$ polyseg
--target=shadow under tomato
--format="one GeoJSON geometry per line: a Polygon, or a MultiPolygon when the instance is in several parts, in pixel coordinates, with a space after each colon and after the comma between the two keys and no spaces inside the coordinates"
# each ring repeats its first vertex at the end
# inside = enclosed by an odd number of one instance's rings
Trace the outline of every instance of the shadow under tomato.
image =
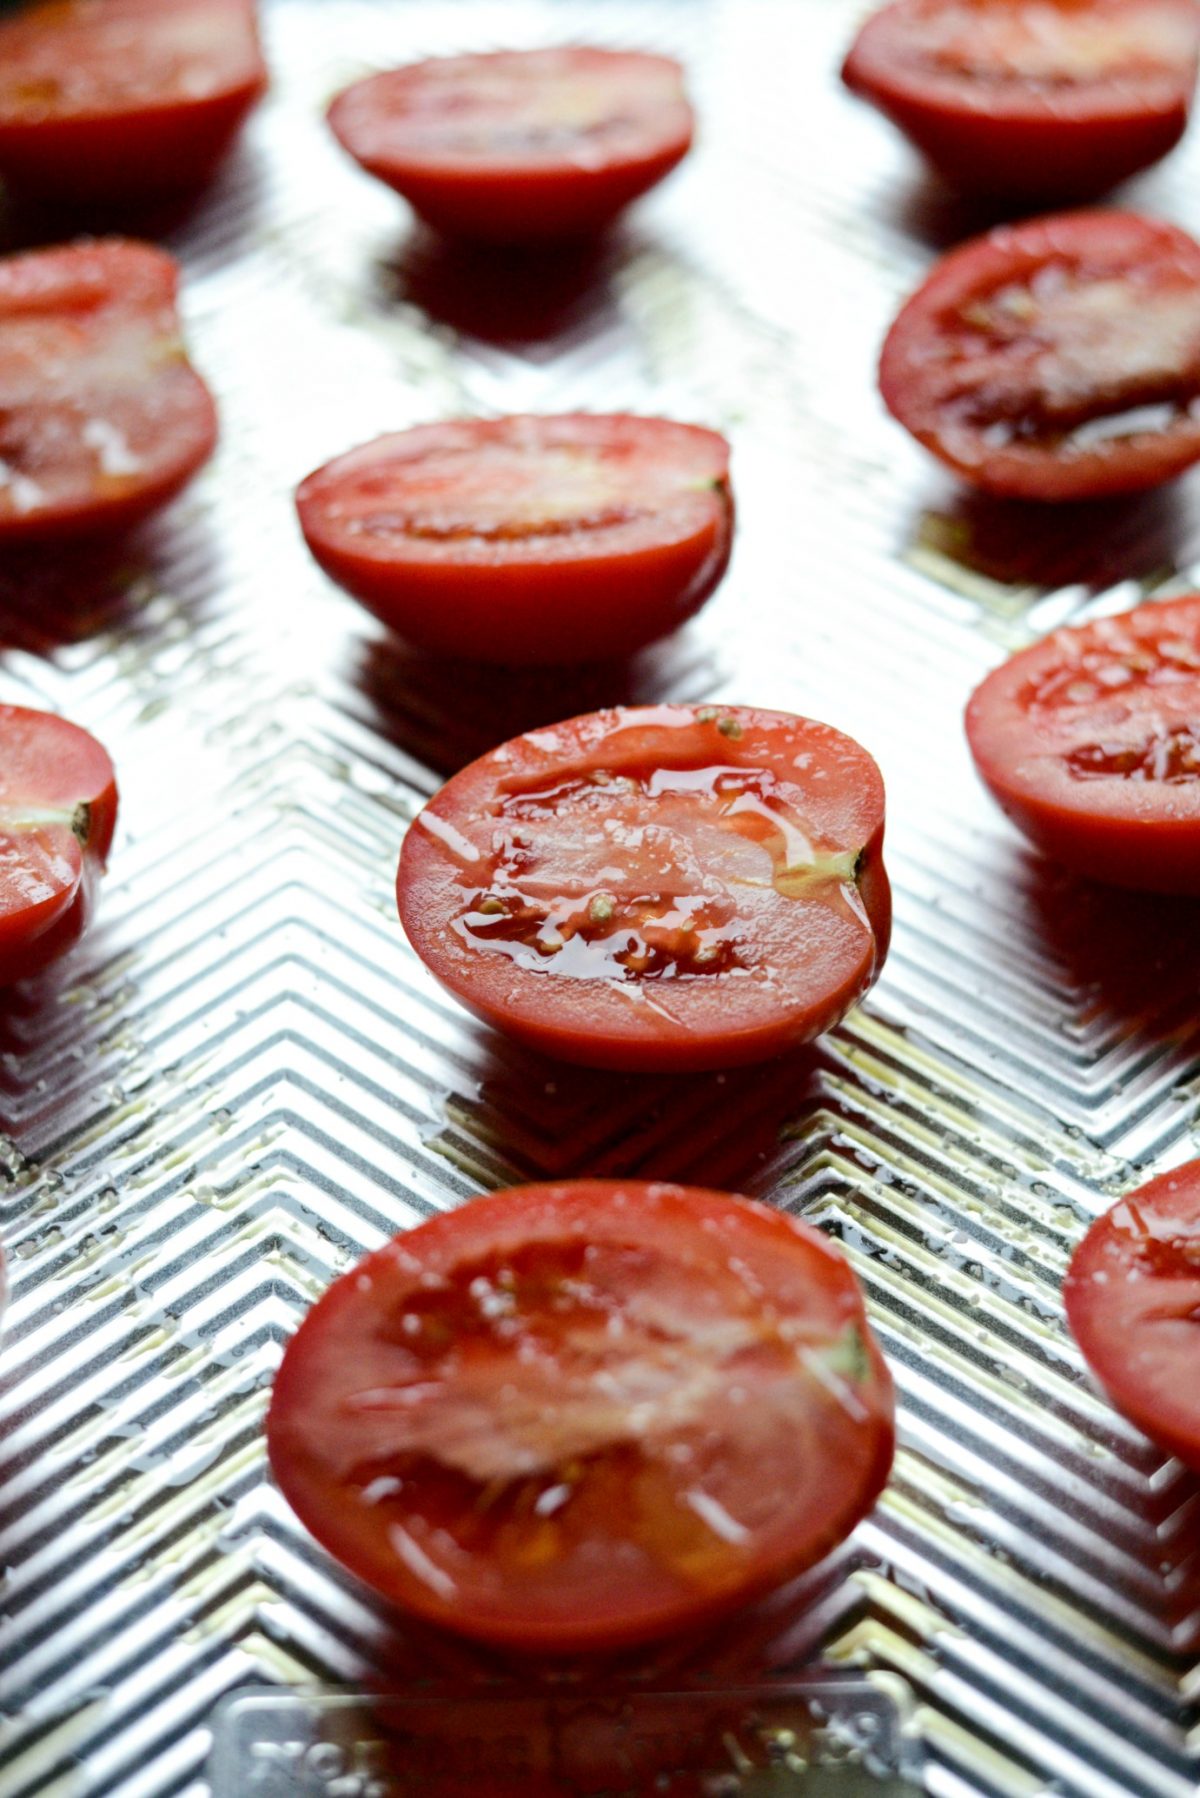
{"type": "Polygon", "coordinates": [[[559,1062],[490,1032],[476,1068],[478,1099],[455,1099],[443,1129],[427,1145],[469,1164],[476,1143],[484,1159],[487,1145],[499,1134],[522,1180],[559,1180],[586,1176],[667,1180],[725,1191],[758,1191],[769,1163],[781,1153],[784,1127],[822,1100],[822,1073],[830,1066],[820,1044],[808,1044],[772,1060],[725,1071],[691,1074],[625,1074],[559,1062]]]}
{"type": "Polygon", "coordinates": [[[956,189],[933,169],[914,155],[910,176],[899,185],[899,196],[892,210],[893,220],[901,229],[939,255],[998,226],[1060,209],[1050,202],[1007,200],[1000,196],[971,194],[956,189]]]}
{"type": "Polygon", "coordinates": [[[379,264],[377,275],[385,301],[409,303],[457,332],[493,346],[527,350],[578,330],[611,300],[611,275],[621,250],[618,236],[554,246],[529,248],[483,245],[445,238],[420,225],[405,238],[394,255],[379,264]]]}
{"type": "MultiPolygon", "coordinates": [[[[830,1707],[869,1726],[877,1758],[891,1760],[896,1753],[895,1698],[874,1693],[863,1678],[816,1666],[801,1673],[716,1679],[687,1674],[650,1684],[611,1676],[573,1684],[487,1683],[467,1687],[442,1681],[391,1695],[359,1698],[350,1717],[337,1719],[338,1734],[350,1733],[359,1748],[369,1739],[371,1772],[391,1798],[410,1792],[457,1798],[569,1798],[569,1794],[670,1794],[672,1798],[702,1798],[729,1787],[740,1792],[794,1790],[802,1773],[805,1792],[859,1791],[844,1775],[856,1758],[830,1740],[830,1707]]],[[[886,1791],[917,1794],[917,1786],[888,1782],[886,1791]]]]}
{"type": "MultiPolygon", "coordinates": [[[[505,1651],[462,1639],[381,1604],[382,1631],[373,1648],[377,1670],[372,1684],[381,1696],[408,1695],[420,1683],[435,1680],[460,1693],[473,1688],[582,1692],[654,1686],[664,1689],[691,1681],[750,1682],[811,1664],[833,1625],[827,1602],[845,1585],[850,1569],[862,1563],[851,1538],[817,1564],[742,1607],[672,1638],[624,1649],[572,1655],[539,1655],[505,1651]]],[[[839,1610],[837,1628],[846,1621],[839,1610]]]]}
{"type": "Polygon", "coordinates": [[[240,233],[257,228],[257,198],[263,187],[263,171],[252,150],[241,146],[216,168],[208,182],[181,192],[128,201],[87,200],[75,203],[42,198],[12,188],[0,189],[0,254],[52,247],[83,237],[122,236],[159,243],[197,224],[208,207],[227,224],[234,220],[240,233]],[[232,199],[231,187],[244,190],[232,199]]]}
{"type": "Polygon", "coordinates": [[[98,634],[122,629],[137,613],[144,584],[152,578],[152,565],[146,541],[137,531],[131,535],[100,543],[93,541],[42,546],[13,546],[0,553],[0,648],[17,648],[39,654],[78,643],[98,634]]]}
{"type": "Polygon", "coordinates": [[[1200,997],[1200,900],[1142,893],[1104,886],[1076,876],[1047,860],[1031,855],[1027,894],[1038,929],[1080,990],[1091,997],[1088,1019],[1110,1014],[1128,1031],[1141,1031],[1159,1041],[1200,1042],[1197,1002],[1200,997]]]}
{"type": "Polygon", "coordinates": [[[1126,580],[1162,576],[1188,560],[1199,517],[1185,486],[1174,484],[1145,493],[1085,503],[1054,504],[1007,500],[968,490],[954,491],[945,503],[924,513],[913,536],[921,547],[943,555],[972,574],[1005,586],[1051,591],[1080,584],[1101,592],[1126,580]]]}
{"type": "Polygon", "coordinates": [[[685,630],[624,660],[565,667],[505,668],[474,662],[449,660],[428,655],[388,635],[364,642],[353,676],[373,707],[373,723],[400,747],[446,776],[515,735],[610,705],[659,703],[667,692],[685,697],[710,690],[718,673],[685,630]]]}

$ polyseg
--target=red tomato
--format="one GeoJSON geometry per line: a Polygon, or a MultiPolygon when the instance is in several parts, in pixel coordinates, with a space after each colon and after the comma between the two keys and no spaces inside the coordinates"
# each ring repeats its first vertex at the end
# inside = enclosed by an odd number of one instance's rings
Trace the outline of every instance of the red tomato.
{"type": "Polygon", "coordinates": [[[590,1065],[636,1070],[727,1067],[776,1055],[829,1029],[869,988],[881,971],[890,932],[890,893],[882,859],[885,796],[877,767],[861,746],[822,723],[750,708],[659,706],[602,711],[521,736],[466,767],[441,789],[404,839],[397,888],[401,921],[420,958],[463,1003],[502,1030],[552,1055],[590,1065]]]}
{"type": "Polygon", "coordinates": [[[678,1632],[731,1608],[817,1561],[850,1532],[883,1487],[893,1454],[892,1383],[867,1325],[860,1289],[842,1254],[812,1227],[759,1204],[700,1190],[635,1182],[586,1181],[515,1189],[475,1201],[397,1238],[335,1283],[310,1313],[285,1353],[267,1422],[271,1464],[286,1496],[319,1541],[391,1600],[446,1628],[508,1647],[549,1652],[591,1651],[678,1632]]]}
{"type": "Polygon", "coordinates": [[[535,241],[595,232],[676,167],[691,145],[694,123],[678,64],[665,57],[588,48],[552,48],[433,59],[361,80],[337,97],[329,110],[329,123],[342,146],[369,172],[400,192],[418,214],[442,231],[499,242],[535,241]]]}
{"type": "Polygon", "coordinates": [[[266,83],[252,0],[43,0],[0,22],[0,173],[20,189],[57,200],[122,202],[187,191],[208,176],[266,83]]]}
{"type": "Polygon", "coordinates": [[[889,409],[922,444],[964,479],[997,495],[1047,501],[1081,500],[1137,491],[1174,478],[1200,456],[1200,244],[1172,226],[1117,212],[1078,212],[1001,228],[947,255],[901,312],[884,343],[880,387],[889,409]]]}
{"type": "Polygon", "coordinates": [[[1154,1179],[1126,1197],[1092,1225],[1072,1259],[1063,1289],[1069,1325],[1086,1359],[1116,1407],[1162,1447],[1200,1471],[1200,1390],[1194,1378],[1196,1321],[1200,1313],[1200,1160],[1154,1179]]]}
{"type": "Polygon", "coordinates": [[[998,667],[976,690],[966,710],[967,736],[979,773],[1006,813],[1045,853],[1081,874],[1118,885],[1158,892],[1200,895],[1200,594],[1142,606],[1133,612],[1057,632],[998,667]]]}
{"type": "Polygon", "coordinates": [[[216,414],[209,391],[186,360],[176,309],[178,266],[169,255],[148,246],[114,238],[0,259],[0,543],[122,529],[154,510],[178,492],[211,453],[216,439],[216,414]]]}
{"type": "Polygon", "coordinates": [[[887,113],[950,182],[968,191],[1043,201],[1091,198],[1165,155],[1183,135],[1195,84],[1200,40],[1200,14],[1193,0],[896,0],[867,20],[842,69],[846,83],[887,113]]]}
{"type": "Polygon", "coordinates": [[[304,480],[296,495],[301,526],[311,551],[324,570],[412,642],[435,652],[509,664],[568,662],[624,655],[676,628],[703,604],[726,571],[734,524],[727,441],[712,431],[655,418],[570,414],[549,418],[524,416],[432,424],[384,438],[337,458],[304,480]]]}
{"type": "Polygon", "coordinates": [[[113,767],[103,748],[85,731],[57,716],[0,704],[0,987],[38,972],[68,949],[86,928],[93,906],[95,885],[105,865],[116,821],[117,795],[113,767]]]}

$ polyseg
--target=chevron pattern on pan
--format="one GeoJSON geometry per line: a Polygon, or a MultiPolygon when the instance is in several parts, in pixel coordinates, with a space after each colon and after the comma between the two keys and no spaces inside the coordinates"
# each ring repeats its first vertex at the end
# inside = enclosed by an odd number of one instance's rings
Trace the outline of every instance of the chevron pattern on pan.
{"type": "MultiPolygon", "coordinates": [[[[0,1006],[0,1222],[15,1288],[0,1357],[0,1794],[201,1798],[213,1707],[233,1688],[496,1674],[487,1655],[415,1639],[307,1539],[268,1482],[259,1425],[282,1342],[326,1283],[389,1233],[488,1186],[586,1171],[677,1177],[749,1190],[819,1221],[856,1261],[902,1393],[902,1453],[882,1505],[837,1555],[741,1623],[658,1667],[661,1678],[830,1661],[890,1675],[926,1745],[928,1790],[946,1797],[1181,1798],[1194,1791],[1200,1620],[1197,1490],[1097,1396],[1063,1327],[1058,1283],[1084,1224],[1132,1181],[1198,1152],[1200,950],[1188,910],[1089,892],[1027,856],[978,795],[960,736],[963,695],[1002,651],[1056,624],[1185,584],[1200,552],[1195,486],[1108,512],[1083,541],[1060,521],[1012,523],[933,476],[879,414],[868,374],[887,316],[936,251],[968,228],[829,76],[851,23],[835,0],[449,0],[414,11],[372,0],[275,0],[267,12],[276,86],[243,151],[173,241],[188,270],[186,309],[196,357],[217,387],[225,426],[221,456],[186,499],[113,558],[0,570],[0,698],[64,709],[107,741],[122,775],[123,821],[98,927],[70,960],[0,1006]],[[898,929],[884,982],[827,1043],[766,1069],[693,1080],[635,1080],[560,1068],[498,1042],[439,993],[399,938],[391,893],[405,824],[446,773],[514,731],[613,699],[735,697],[830,717],[873,747],[888,774],[898,929]],[[313,464],[372,433],[450,411],[572,407],[655,409],[712,421],[734,437],[742,530],[731,579],[701,620],[625,668],[521,677],[423,663],[326,587],[296,541],[289,490],[313,464]],[[363,68],[435,50],[550,36],[675,48],[691,65],[706,131],[693,165],[596,253],[490,271],[408,229],[402,207],[348,166],[312,121],[324,98],[363,68]]],[[[1144,207],[1200,229],[1196,149],[1133,189],[1144,207]]]]}

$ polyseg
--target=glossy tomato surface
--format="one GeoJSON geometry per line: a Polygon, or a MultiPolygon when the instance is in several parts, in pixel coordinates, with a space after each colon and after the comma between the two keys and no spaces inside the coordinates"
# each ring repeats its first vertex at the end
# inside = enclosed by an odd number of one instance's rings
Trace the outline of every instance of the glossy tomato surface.
{"type": "Polygon", "coordinates": [[[890,931],[890,893],[883,864],[884,792],[878,769],[860,745],[823,723],[744,707],[658,706],[598,712],[518,737],[454,775],[417,819],[402,846],[397,887],[401,921],[417,954],[458,999],[499,1028],[551,1055],[590,1065],[636,1070],[728,1067],[778,1054],[830,1028],[868,990],[882,968],[890,931]]]}
{"type": "Polygon", "coordinates": [[[67,533],[103,532],[126,527],[160,506],[178,492],[211,453],[216,439],[216,415],[210,393],[186,359],[176,308],[178,266],[170,256],[147,245],[112,238],[0,259],[0,542],[56,539],[67,533]]]}
{"type": "Polygon", "coordinates": [[[309,548],[326,572],[410,641],[433,652],[509,664],[571,662],[624,655],[677,627],[709,597],[729,563],[733,526],[728,442],[715,432],[662,419],[617,415],[569,414],[449,421],[388,436],[335,459],[303,481],[296,495],[299,518],[309,548]]]}
{"type": "Polygon", "coordinates": [[[675,1186],[585,1181],[517,1189],[475,1200],[398,1238],[333,1284],[290,1343],[276,1381],[267,1430],[272,1466],[286,1496],[323,1545],[394,1602],[463,1634],[522,1650],[586,1652],[682,1631],[755,1595],[823,1557],[868,1511],[887,1476],[893,1450],[891,1379],[868,1330],[859,1286],[841,1252],[810,1226],[750,1201],[675,1186]]]}
{"type": "Polygon", "coordinates": [[[1045,853],[1080,873],[1118,885],[1160,892],[1200,895],[1200,594],[1141,606],[1130,613],[1059,631],[1001,665],[977,689],[966,710],[969,746],[981,776],[1006,813],[1045,853]]]}
{"type": "Polygon", "coordinates": [[[0,987],[34,974],[66,951],[85,929],[92,910],[95,886],[106,862],[117,815],[117,793],[113,767],[106,752],[87,732],[57,716],[0,704],[0,987]]]}
{"type": "Polygon", "coordinates": [[[1117,211],[1061,214],[993,231],[946,256],[900,313],[885,342],[880,366],[880,389],[890,410],[924,446],[965,480],[1000,496],[1047,501],[1083,500],[1137,491],[1176,477],[1200,456],[1200,244],[1175,227],[1117,211]]]}
{"type": "Polygon", "coordinates": [[[1195,1338],[1200,1307],[1200,1162],[1194,1161],[1152,1181],[1127,1196],[1093,1224],[1072,1259],[1064,1287],[1068,1321],[1087,1362],[1117,1408],[1161,1446],[1200,1472],[1200,1386],[1195,1377],[1195,1338]]]}
{"type": "Polygon", "coordinates": [[[969,191],[1044,202],[1091,198],[1165,155],[1184,133],[1195,84],[1200,37],[1200,11],[1192,0],[895,0],[868,19],[845,61],[843,79],[895,122],[952,184],[969,191]]]}
{"type": "Polygon", "coordinates": [[[590,48],[550,48],[438,58],[373,76],[350,87],[335,100],[329,112],[330,125],[343,146],[365,169],[400,192],[418,214],[441,231],[493,241],[534,242],[594,232],[660,180],[682,160],[692,142],[693,120],[678,63],[663,57],[590,48]]]}
{"type": "Polygon", "coordinates": [[[206,179],[266,82],[251,0],[46,0],[0,20],[0,174],[23,191],[62,201],[130,202],[186,191],[206,179]]]}

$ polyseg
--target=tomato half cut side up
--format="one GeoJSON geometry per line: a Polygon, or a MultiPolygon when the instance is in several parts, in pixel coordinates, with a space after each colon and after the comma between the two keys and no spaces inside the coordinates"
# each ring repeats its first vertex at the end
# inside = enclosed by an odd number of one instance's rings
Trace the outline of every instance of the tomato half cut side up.
{"type": "Polygon", "coordinates": [[[842,1253],[811,1226],[751,1201],[675,1186],[585,1180],[482,1197],[403,1234],[336,1282],[309,1314],[283,1356],[268,1419],[269,1458],[284,1494],[319,1541],[390,1600],[447,1629],[520,1651],[585,1653],[675,1634],[739,1605],[819,1560],[867,1513],[886,1479],[893,1453],[892,1382],[867,1325],[860,1289],[842,1253]]]}
{"type": "Polygon", "coordinates": [[[1073,1256],[1063,1288],[1068,1322],[1087,1362],[1115,1406],[1160,1446],[1200,1472],[1200,1390],[1194,1377],[1200,1301],[1200,1161],[1194,1161],[1157,1178],[1128,1195],[1093,1224],[1073,1256]]]}
{"type": "Polygon", "coordinates": [[[46,0],[0,20],[0,174],[20,192],[57,202],[130,204],[191,191],[206,180],[267,83],[252,0],[46,0]]]}
{"type": "Polygon", "coordinates": [[[713,592],[728,566],[734,530],[728,442],[716,432],[664,419],[614,415],[568,414],[448,421],[390,435],[333,460],[302,482],[296,497],[300,523],[310,550],[325,572],[412,643],[435,653],[512,665],[576,662],[626,655],[683,624],[713,592]]]}
{"type": "Polygon", "coordinates": [[[581,46],[436,58],[369,77],[337,96],[329,111],[329,124],[341,144],[367,171],[399,192],[422,218],[445,233],[494,242],[534,244],[593,233],[666,176],[683,159],[692,142],[693,120],[679,64],[666,57],[581,46]]]}
{"type": "Polygon", "coordinates": [[[552,1056],[593,1066],[668,1071],[724,1067],[777,1055],[831,1028],[867,991],[881,970],[889,939],[892,902],[883,863],[884,795],[878,768],[860,745],[825,724],[755,708],[664,706],[598,712],[518,737],[460,771],[435,796],[405,836],[396,884],[401,921],[418,956],[457,998],[496,1027],[552,1056]]]}
{"type": "Polygon", "coordinates": [[[210,455],[216,442],[216,412],[209,390],[187,360],[177,312],[178,264],[161,250],[123,239],[109,238],[0,259],[0,543],[57,541],[65,535],[106,534],[129,527],[173,498],[210,455]]]}
{"type": "Polygon", "coordinates": [[[967,741],[981,777],[1008,816],[1046,854],[1078,873],[1120,887],[1200,896],[1200,595],[1190,595],[1056,632],[995,669],[973,694],[966,712],[967,741]]]}
{"type": "Polygon", "coordinates": [[[107,859],[117,816],[117,792],[113,767],[107,753],[88,733],[58,716],[0,704],[0,988],[33,975],[67,951],[84,931],[92,913],[96,886],[107,859]]]}
{"type": "Polygon", "coordinates": [[[996,495],[1029,500],[1080,501],[1140,491],[1176,477],[1200,457],[1200,244],[1175,227],[1129,214],[1097,211],[1061,214],[993,231],[946,256],[900,313],[885,340],[879,382],[887,407],[921,444],[962,479],[996,495]]]}
{"type": "Polygon", "coordinates": [[[961,190],[1028,202],[1052,203],[1093,198],[1164,156],[1183,136],[1192,102],[1200,47],[1200,15],[1192,0],[895,0],[868,19],[847,56],[842,75],[848,86],[888,115],[949,182],[961,190]]]}

